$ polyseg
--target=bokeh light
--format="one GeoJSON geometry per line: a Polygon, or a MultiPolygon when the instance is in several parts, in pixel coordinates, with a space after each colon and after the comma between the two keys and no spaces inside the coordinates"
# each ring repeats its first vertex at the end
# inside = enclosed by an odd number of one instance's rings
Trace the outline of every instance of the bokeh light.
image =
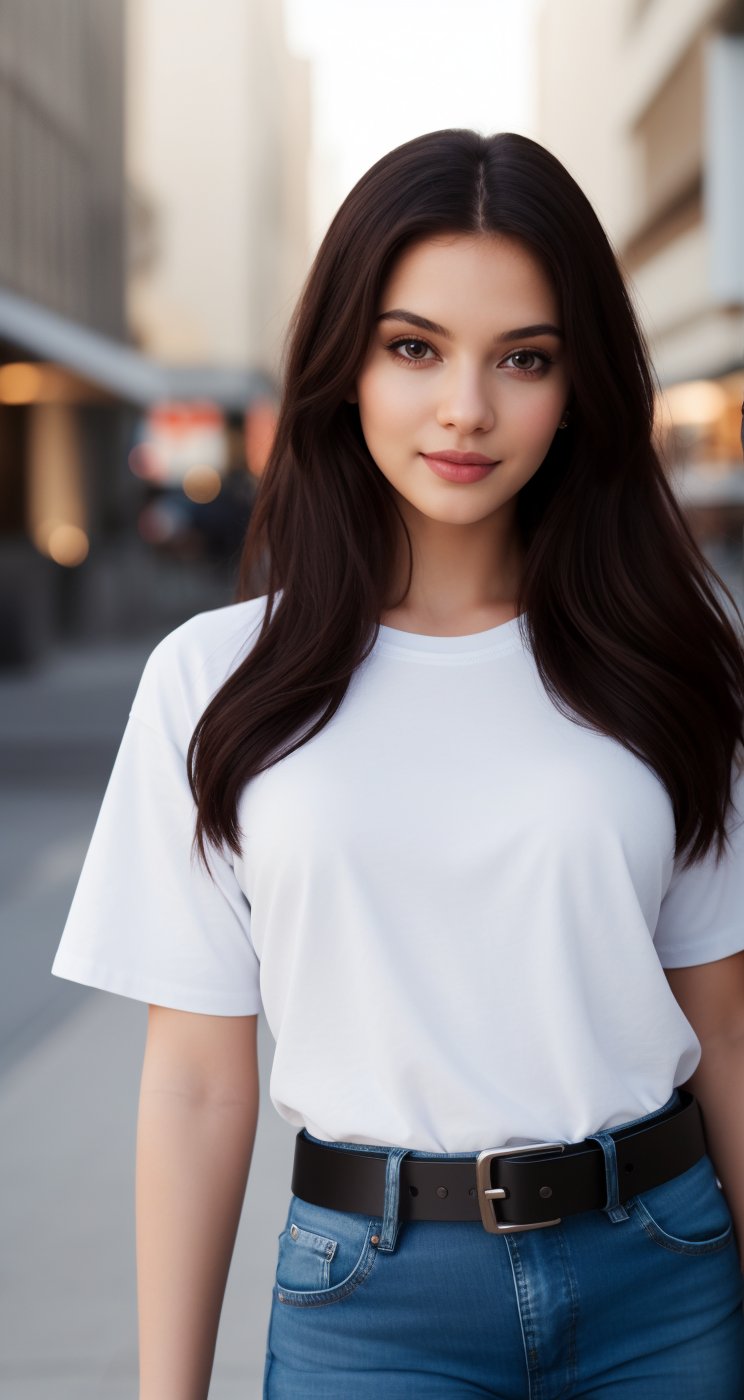
{"type": "Polygon", "coordinates": [[[679,425],[702,426],[715,422],[726,409],[728,396],[725,389],[718,383],[708,380],[693,380],[668,386],[663,393],[673,422],[679,425]]]}
{"type": "Polygon", "coordinates": [[[53,518],[41,521],[34,529],[33,538],[37,549],[58,564],[65,567],[78,567],[89,555],[90,543],[86,532],[79,526],[53,518]]]}
{"type": "Polygon", "coordinates": [[[221,481],[218,473],[213,467],[206,465],[193,465],[186,471],[182,484],[183,490],[186,496],[195,503],[204,504],[211,502],[219,495],[221,488],[221,481]]]}
{"type": "Polygon", "coordinates": [[[43,375],[40,369],[33,364],[23,363],[11,363],[0,367],[0,401],[9,405],[17,405],[35,402],[41,395],[43,375]]]}

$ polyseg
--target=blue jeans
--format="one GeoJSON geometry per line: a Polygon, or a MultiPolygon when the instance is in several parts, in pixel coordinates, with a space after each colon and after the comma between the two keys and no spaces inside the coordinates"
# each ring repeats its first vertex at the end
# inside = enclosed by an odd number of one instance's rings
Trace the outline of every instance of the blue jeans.
{"type": "MultiPolygon", "coordinates": [[[[594,1135],[605,1152],[607,1205],[566,1218],[558,1226],[502,1235],[488,1233],[480,1222],[397,1221],[400,1158],[476,1159],[477,1153],[440,1154],[346,1143],[335,1145],[388,1156],[384,1214],[377,1217],[319,1207],[292,1195],[284,1231],[279,1236],[263,1386],[263,1400],[434,1400],[438,1396],[503,1400],[737,1400],[744,1398],[744,1288],[730,1212],[708,1155],[680,1175],[619,1205],[614,1147],[608,1131],[594,1135]]],[[[654,1118],[679,1100],[676,1089],[667,1104],[632,1123],[654,1118]]]]}

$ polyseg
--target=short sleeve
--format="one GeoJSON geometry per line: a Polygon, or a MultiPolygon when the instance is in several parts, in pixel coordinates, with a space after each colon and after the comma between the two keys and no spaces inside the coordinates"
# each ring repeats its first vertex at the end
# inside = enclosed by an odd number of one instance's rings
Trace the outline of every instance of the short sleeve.
{"type": "Polygon", "coordinates": [[[196,815],[181,745],[131,711],[107,787],[53,966],[53,975],[137,999],[177,1009],[220,1015],[250,1015],[260,1011],[259,964],[250,936],[250,904],[239,884],[231,859],[209,846],[208,850],[214,883],[191,849],[196,815]]]}
{"type": "Polygon", "coordinates": [[[670,968],[697,965],[729,956],[744,949],[744,772],[737,772],[733,781],[733,808],[729,809],[727,824],[730,844],[717,865],[715,849],[710,850],[703,860],[683,871],[680,860],[676,861],[668,888],[662,902],[654,939],[656,951],[663,966],[670,968]]]}

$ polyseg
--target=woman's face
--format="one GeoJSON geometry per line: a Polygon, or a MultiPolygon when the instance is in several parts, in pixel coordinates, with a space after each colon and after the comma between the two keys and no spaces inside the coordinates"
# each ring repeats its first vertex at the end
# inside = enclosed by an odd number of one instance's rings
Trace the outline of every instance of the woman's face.
{"type": "Polygon", "coordinates": [[[512,516],[518,492],[542,464],[568,401],[570,388],[556,296],[540,262],[515,239],[502,235],[452,235],[429,237],[403,251],[384,287],[366,357],[350,398],[358,401],[361,424],[370,454],[401,500],[431,520],[471,525],[498,512],[512,516]],[[440,452],[477,453],[497,464],[478,480],[456,481],[441,478],[423,456],[440,452]]]}

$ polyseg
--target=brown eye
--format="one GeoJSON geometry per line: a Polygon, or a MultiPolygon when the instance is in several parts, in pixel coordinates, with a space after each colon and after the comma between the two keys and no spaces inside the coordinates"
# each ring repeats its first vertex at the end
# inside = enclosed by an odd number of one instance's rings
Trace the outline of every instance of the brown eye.
{"type": "Polygon", "coordinates": [[[423,362],[427,351],[432,349],[427,342],[417,338],[403,337],[392,342],[385,348],[398,360],[410,364],[423,362]],[[399,349],[405,347],[406,354],[399,353],[399,349]],[[409,354],[408,350],[413,350],[414,354],[409,354]]]}
{"type": "Polygon", "coordinates": [[[541,351],[523,351],[512,352],[504,363],[521,359],[534,362],[529,367],[522,364],[514,364],[513,367],[518,373],[528,377],[538,376],[548,369],[553,362],[550,356],[541,351]]]}

